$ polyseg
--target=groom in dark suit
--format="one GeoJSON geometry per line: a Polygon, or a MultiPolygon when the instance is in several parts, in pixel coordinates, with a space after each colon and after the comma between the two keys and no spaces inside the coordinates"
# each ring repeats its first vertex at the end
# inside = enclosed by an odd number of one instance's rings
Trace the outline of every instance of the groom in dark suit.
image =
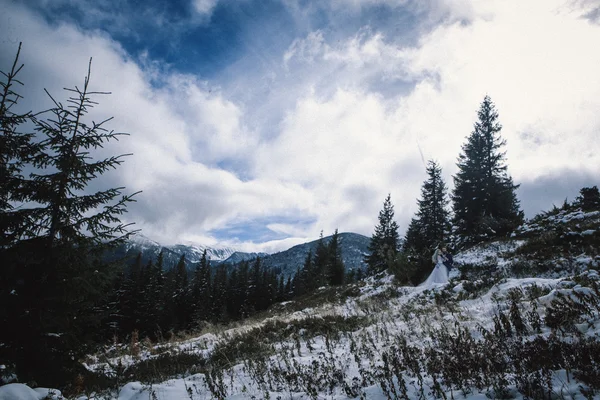
{"type": "Polygon", "coordinates": [[[449,272],[453,267],[453,259],[452,255],[448,252],[446,247],[443,247],[442,250],[443,259],[444,259],[443,263],[446,267],[448,271],[449,272]]]}

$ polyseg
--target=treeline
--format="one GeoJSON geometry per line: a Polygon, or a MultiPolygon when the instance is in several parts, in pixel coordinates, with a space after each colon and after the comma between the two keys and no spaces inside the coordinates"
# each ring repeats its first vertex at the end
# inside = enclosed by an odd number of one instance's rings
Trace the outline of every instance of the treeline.
{"type": "Polygon", "coordinates": [[[303,266],[298,268],[295,275],[286,278],[277,271],[265,266],[260,258],[231,265],[222,263],[212,267],[205,252],[193,271],[187,271],[184,255],[175,266],[165,266],[162,252],[156,260],[144,264],[140,252],[132,264],[120,274],[115,282],[116,290],[109,301],[109,316],[103,324],[107,336],[114,335],[124,340],[136,330],[140,337],[160,339],[177,332],[197,329],[207,322],[223,323],[244,318],[269,308],[272,304],[293,299],[326,285],[337,285],[361,277],[361,273],[346,275],[337,229],[328,242],[321,236],[314,254],[309,252],[303,266]]]}
{"type": "MultiPolygon", "coordinates": [[[[205,251],[194,271],[187,271],[184,255],[175,266],[163,266],[163,255],[161,251],[156,261],[142,264],[140,253],[133,264],[123,272],[116,284],[118,289],[113,297],[113,308],[108,324],[115,335],[122,339],[127,338],[132,332],[137,331],[141,337],[159,339],[180,331],[196,329],[206,322],[226,322],[246,317],[256,312],[264,310],[276,301],[280,301],[288,296],[285,290],[285,283],[273,272],[263,266],[260,257],[252,261],[244,261],[234,265],[221,264],[215,267],[211,266],[205,251]]],[[[288,293],[291,286],[288,280],[288,293]]]]}
{"type": "MultiPolygon", "coordinates": [[[[502,127],[498,120],[498,113],[489,96],[485,96],[477,113],[477,120],[457,160],[458,171],[454,177],[454,188],[450,194],[442,175],[442,169],[436,161],[429,160],[426,167],[427,178],[421,188],[421,197],[417,200],[418,210],[408,226],[402,241],[398,232],[400,228],[394,220],[394,208],[389,194],[385,200],[369,248],[370,254],[365,258],[370,276],[387,269],[392,272],[402,284],[417,284],[423,281],[434,267],[431,257],[436,247],[443,246],[455,251],[486,241],[507,237],[524,222],[524,215],[515,192],[519,185],[515,185],[508,173],[504,147],[506,143],[500,135],[502,127]]],[[[566,199],[563,205],[564,211],[579,208],[585,211],[600,210],[600,195],[597,186],[582,188],[578,197],[570,204],[566,199]]]]}
{"type": "Polygon", "coordinates": [[[379,215],[379,221],[371,240],[370,253],[366,258],[369,274],[375,274],[386,269],[392,270],[402,283],[420,283],[432,269],[431,254],[440,245],[451,246],[458,249],[497,237],[505,237],[524,221],[524,213],[520,208],[516,193],[517,187],[508,174],[505,153],[501,150],[506,143],[500,136],[502,127],[498,120],[498,114],[490,97],[486,95],[477,113],[478,118],[458,157],[458,171],[454,178],[454,188],[450,196],[442,175],[442,169],[436,161],[430,159],[426,167],[427,179],[421,187],[421,198],[417,200],[418,210],[408,226],[403,242],[400,239],[390,196],[385,199],[383,208],[379,215]],[[452,203],[452,211],[447,207],[452,203]]]}

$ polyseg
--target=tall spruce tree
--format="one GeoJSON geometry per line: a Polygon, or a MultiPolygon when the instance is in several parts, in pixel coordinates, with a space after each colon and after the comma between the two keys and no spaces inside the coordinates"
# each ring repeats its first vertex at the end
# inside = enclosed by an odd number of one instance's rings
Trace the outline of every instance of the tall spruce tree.
{"type": "Polygon", "coordinates": [[[3,254],[3,262],[14,271],[8,283],[18,295],[4,306],[12,309],[0,339],[11,352],[6,358],[16,364],[20,379],[34,379],[42,385],[59,385],[76,371],[78,358],[91,350],[98,337],[105,307],[101,307],[115,269],[101,258],[108,246],[122,243],[130,234],[120,219],[132,197],[122,194],[123,188],[113,188],[92,193],[85,193],[90,182],[107,171],[118,167],[124,161],[120,155],[94,161],[91,152],[122,135],[103,128],[110,119],[97,123],[87,121],[86,113],[96,104],[91,97],[102,93],[89,91],[91,61],[82,89],[65,89],[71,93],[66,106],[50,97],[55,105],[45,114],[34,118],[40,151],[25,160],[36,170],[31,175],[31,181],[14,192],[19,193],[22,207],[29,210],[28,224],[29,230],[3,254]]]}
{"type": "Polygon", "coordinates": [[[587,211],[600,210],[600,192],[597,186],[591,187],[583,187],[580,191],[580,195],[575,200],[575,205],[581,207],[582,211],[587,211]]]}
{"type": "Polygon", "coordinates": [[[459,245],[473,244],[482,240],[505,235],[510,232],[522,222],[524,215],[519,206],[519,202],[516,196],[517,185],[513,184],[512,178],[507,174],[507,169],[505,153],[500,149],[507,143],[500,136],[502,127],[498,121],[498,114],[489,96],[485,97],[478,111],[478,119],[471,134],[462,148],[462,152],[459,156],[457,165],[459,170],[454,177],[454,190],[452,194],[455,227],[459,245]]]}
{"type": "Polygon", "coordinates": [[[207,256],[206,248],[203,252],[201,259],[197,267],[194,275],[192,287],[193,315],[193,319],[196,324],[201,321],[205,321],[209,319],[211,309],[210,300],[211,280],[210,263],[207,256]]]}
{"type": "Polygon", "coordinates": [[[399,249],[399,241],[398,226],[394,219],[394,209],[391,200],[391,196],[389,193],[383,204],[383,208],[379,213],[378,218],[379,222],[371,239],[368,248],[370,254],[365,257],[367,265],[367,273],[371,275],[378,273],[384,270],[388,267],[390,259],[394,259],[399,249]]]}
{"type": "Polygon", "coordinates": [[[316,247],[313,259],[313,267],[311,275],[310,273],[307,290],[311,291],[326,284],[326,271],[330,260],[328,247],[323,236],[323,232],[321,230],[319,240],[316,247]]]}
{"type": "Polygon", "coordinates": [[[24,85],[17,77],[24,64],[19,65],[19,57],[21,49],[20,43],[10,72],[0,72],[3,77],[0,81],[0,183],[0,249],[5,249],[24,237],[32,236],[30,229],[33,210],[31,208],[17,207],[14,205],[28,201],[28,188],[29,180],[23,176],[23,167],[42,149],[34,140],[34,132],[24,133],[19,129],[34,117],[31,112],[19,113],[15,110],[21,97],[16,90],[16,85],[24,85]]]}
{"type": "Polygon", "coordinates": [[[418,210],[415,217],[410,224],[403,245],[403,249],[420,253],[424,251],[432,251],[437,244],[446,240],[450,230],[449,213],[447,207],[449,202],[446,185],[442,177],[442,171],[439,165],[435,161],[430,160],[426,168],[428,178],[423,184],[421,190],[421,198],[417,200],[418,206],[418,210]]]}
{"type": "Polygon", "coordinates": [[[340,285],[344,282],[345,268],[342,258],[342,252],[340,244],[340,240],[337,228],[329,241],[327,249],[329,258],[326,270],[327,283],[330,285],[340,285]]]}
{"type": "Polygon", "coordinates": [[[449,212],[447,208],[449,202],[446,185],[442,177],[441,167],[434,161],[429,160],[426,169],[428,177],[421,187],[421,198],[417,200],[418,210],[408,227],[403,245],[403,250],[406,254],[408,263],[416,267],[413,281],[419,281],[431,271],[431,253],[436,246],[447,239],[450,232],[449,212]]]}

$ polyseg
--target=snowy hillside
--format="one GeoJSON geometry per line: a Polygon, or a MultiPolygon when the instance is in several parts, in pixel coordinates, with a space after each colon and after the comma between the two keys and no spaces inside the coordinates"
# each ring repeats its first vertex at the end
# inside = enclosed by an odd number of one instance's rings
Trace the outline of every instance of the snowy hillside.
{"type": "Polygon", "coordinates": [[[449,283],[423,287],[398,287],[391,276],[383,274],[349,286],[324,288],[297,300],[275,305],[268,312],[243,322],[225,326],[208,326],[200,333],[159,343],[142,340],[125,345],[113,345],[86,360],[87,369],[105,377],[103,386],[88,398],[129,400],[148,399],[174,400],[185,399],[387,399],[391,398],[426,399],[440,398],[451,399],[591,399],[600,397],[600,257],[599,214],[574,211],[539,218],[522,227],[512,239],[480,245],[456,255],[456,268],[452,270],[449,283]]]}

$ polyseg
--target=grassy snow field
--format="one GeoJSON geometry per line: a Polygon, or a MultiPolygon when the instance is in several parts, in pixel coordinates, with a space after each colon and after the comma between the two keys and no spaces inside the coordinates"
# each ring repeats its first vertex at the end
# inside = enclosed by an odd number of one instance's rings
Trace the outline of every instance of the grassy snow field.
{"type": "Polygon", "coordinates": [[[525,224],[511,239],[480,245],[455,255],[457,268],[451,271],[449,283],[425,287],[403,287],[395,284],[393,277],[384,274],[347,286],[321,289],[300,299],[276,305],[266,313],[228,326],[207,326],[205,331],[161,343],[139,340],[107,347],[103,353],[88,356],[86,367],[104,379],[81,381],[82,393],[77,399],[161,400],[198,399],[380,399],[397,398],[420,399],[582,399],[600,398],[600,277],[597,271],[600,263],[598,226],[600,213],[551,213],[525,224]]]}

